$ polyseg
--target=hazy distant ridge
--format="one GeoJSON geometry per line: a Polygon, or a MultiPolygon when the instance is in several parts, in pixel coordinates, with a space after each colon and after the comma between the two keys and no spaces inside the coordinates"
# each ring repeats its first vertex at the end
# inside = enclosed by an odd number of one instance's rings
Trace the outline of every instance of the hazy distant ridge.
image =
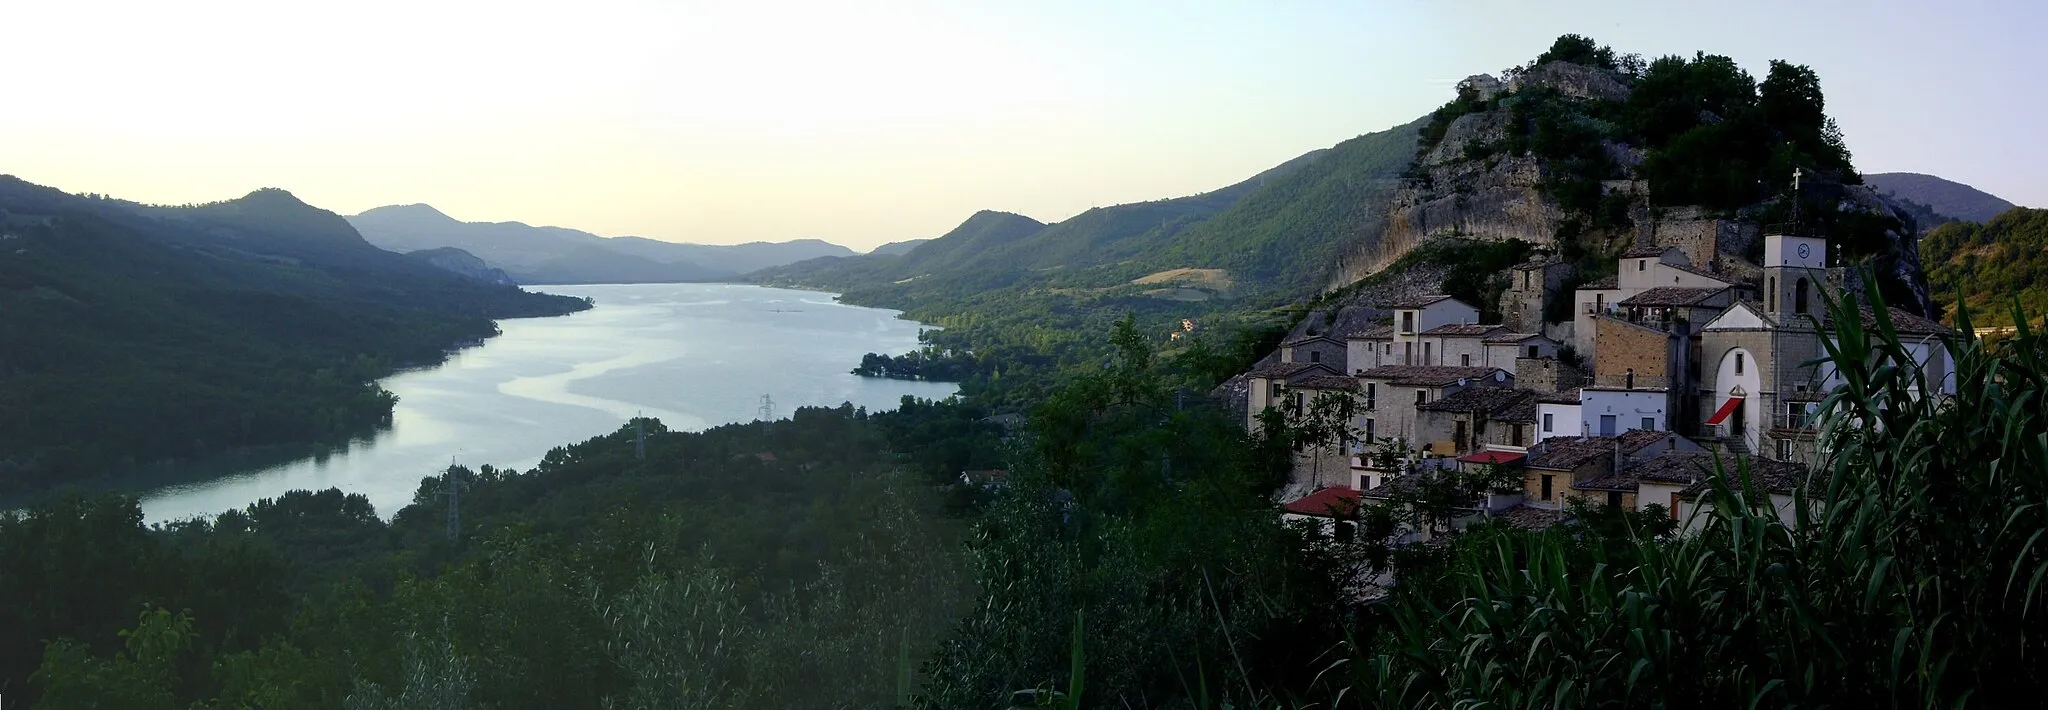
{"type": "Polygon", "coordinates": [[[852,249],[815,239],[723,245],[684,244],[636,237],[606,237],[563,227],[535,226],[517,222],[463,222],[422,203],[374,208],[346,219],[371,243],[389,250],[407,252],[448,247],[465,250],[523,283],[625,283],[710,281],[734,278],[739,274],[825,256],[852,256],[852,249]]]}

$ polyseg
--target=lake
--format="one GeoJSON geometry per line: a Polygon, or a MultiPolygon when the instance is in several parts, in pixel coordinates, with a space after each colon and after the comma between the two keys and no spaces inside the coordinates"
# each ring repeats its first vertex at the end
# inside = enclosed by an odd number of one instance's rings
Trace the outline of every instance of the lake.
{"type": "Polygon", "coordinates": [[[297,489],[335,488],[366,495],[385,518],[410,502],[423,476],[436,475],[451,462],[529,469],[550,449],[614,431],[638,414],[659,419],[672,430],[698,430],[762,417],[784,418],[800,406],[836,406],[846,401],[872,410],[893,409],[903,395],[940,399],[956,391],[953,384],[862,378],[848,373],[867,352],[901,353],[918,347],[919,324],[897,318],[898,312],[838,304],[830,294],[725,284],[652,284],[529,287],[534,290],[592,298],[594,309],[562,317],[502,320],[500,336],[454,354],[440,366],[396,374],[380,383],[399,397],[390,428],[335,450],[274,465],[237,464],[230,460],[182,465],[177,477],[205,481],[154,488],[140,496],[145,517],[152,523],[213,514],[297,489]]]}

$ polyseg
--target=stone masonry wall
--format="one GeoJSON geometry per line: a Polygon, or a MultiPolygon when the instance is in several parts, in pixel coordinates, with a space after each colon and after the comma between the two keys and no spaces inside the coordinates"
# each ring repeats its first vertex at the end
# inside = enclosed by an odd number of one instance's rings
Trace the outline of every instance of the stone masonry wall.
{"type": "Polygon", "coordinates": [[[1596,350],[1593,385],[1619,387],[1627,385],[1626,373],[1633,369],[1635,388],[1671,387],[1669,348],[1670,336],[1666,333],[1605,316],[1594,318],[1596,350]]]}
{"type": "Polygon", "coordinates": [[[1582,376],[1576,367],[1553,358],[1517,358],[1515,362],[1516,382],[1517,388],[1541,392],[1562,392],[1582,385],[1582,376]]]}

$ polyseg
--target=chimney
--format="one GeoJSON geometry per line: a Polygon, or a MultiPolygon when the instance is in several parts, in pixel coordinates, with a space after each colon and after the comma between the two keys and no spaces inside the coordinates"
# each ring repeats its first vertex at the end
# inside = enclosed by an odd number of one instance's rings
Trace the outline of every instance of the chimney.
{"type": "Polygon", "coordinates": [[[1632,390],[1635,377],[1632,367],[1625,372],[1625,389],[1629,389],[1632,390]]]}

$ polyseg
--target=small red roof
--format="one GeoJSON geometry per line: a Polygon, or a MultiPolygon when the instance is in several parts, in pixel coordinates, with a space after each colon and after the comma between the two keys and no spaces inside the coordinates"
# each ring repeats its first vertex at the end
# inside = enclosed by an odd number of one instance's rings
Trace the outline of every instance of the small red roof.
{"type": "Polygon", "coordinates": [[[1526,458],[1526,454],[1521,452],[1490,450],[1466,455],[1459,458],[1460,462],[1483,464],[1502,464],[1521,460],[1526,458]]]}
{"type": "Polygon", "coordinates": [[[1706,425],[1711,426],[1718,425],[1728,418],[1742,403],[1745,398],[1735,397],[1728,400],[1707,420],[1706,425]]]}
{"type": "Polygon", "coordinates": [[[1335,486],[1321,489],[1299,499],[1287,503],[1282,507],[1286,512],[1295,514],[1322,517],[1350,517],[1356,512],[1360,495],[1356,489],[1342,486],[1335,486]]]}

